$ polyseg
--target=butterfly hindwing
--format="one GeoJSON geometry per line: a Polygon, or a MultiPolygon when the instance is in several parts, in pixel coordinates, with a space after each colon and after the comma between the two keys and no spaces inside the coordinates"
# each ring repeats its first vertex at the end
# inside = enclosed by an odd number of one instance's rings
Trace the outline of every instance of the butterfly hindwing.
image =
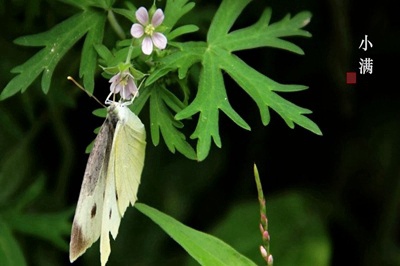
{"type": "MultiPolygon", "coordinates": [[[[115,184],[115,148],[114,144],[113,144],[110,156],[105,187],[105,192],[103,208],[102,216],[102,220],[100,245],[101,261],[101,265],[105,265],[111,252],[109,235],[110,231],[114,239],[117,237],[119,227],[122,216],[118,210],[116,189],[115,184]]],[[[114,141],[115,139],[115,133],[114,135],[114,141]]]]}
{"type": "Polygon", "coordinates": [[[120,118],[116,128],[116,137],[114,140],[115,154],[116,158],[115,163],[115,173],[116,187],[118,195],[118,205],[122,217],[129,203],[133,206],[137,199],[137,193],[140,182],[142,171],[144,165],[145,149],[146,143],[145,139],[146,137],[144,125],[137,116],[125,107],[121,107],[118,111],[120,118]]]}

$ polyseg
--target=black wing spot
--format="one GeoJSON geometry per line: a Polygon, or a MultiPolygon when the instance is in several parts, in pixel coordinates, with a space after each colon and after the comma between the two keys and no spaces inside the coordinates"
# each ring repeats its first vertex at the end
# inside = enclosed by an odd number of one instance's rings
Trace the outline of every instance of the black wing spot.
{"type": "Polygon", "coordinates": [[[112,213],[112,209],[110,209],[109,215],[109,219],[111,219],[112,213]]]}
{"type": "Polygon", "coordinates": [[[91,218],[94,218],[96,214],[97,208],[96,204],[95,203],[91,210],[91,218]]]}
{"type": "Polygon", "coordinates": [[[115,193],[117,202],[118,200],[118,194],[116,190],[115,193]]]}

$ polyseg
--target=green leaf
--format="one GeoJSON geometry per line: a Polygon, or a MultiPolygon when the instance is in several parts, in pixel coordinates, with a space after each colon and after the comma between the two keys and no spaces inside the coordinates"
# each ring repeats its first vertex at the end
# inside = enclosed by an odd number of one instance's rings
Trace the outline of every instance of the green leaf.
{"type": "Polygon", "coordinates": [[[98,117],[105,118],[106,118],[107,114],[107,108],[97,108],[99,109],[95,109],[92,113],[94,115],[98,117]]]}
{"type": "Polygon", "coordinates": [[[36,178],[32,184],[27,188],[26,189],[22,195],[19,195],[13,204],[12,212],[18,212],[22,210],[22,209],[26,207],[37,199],[39,195],[43,192],[45,185],[45,179],[44,175],[40,175],[40,176],[36,178]]]}
{"type": "Polygon", "coordinates": [[[268,78],[247,65],[237,57],[229,55],[223,51],[219,51],[219,61],[221,66],[253,99],[257,104],[260,110],[261,117],[264,125],[268,124],[270,119],[270,115],[267,108],[269,106],[279,114],[283,118],[290,128],[294,127],[293,121],[294,122],[318,135],[322,135],[322,133],[317,125],[302,114],[308,114],[312,112],[308,109],[302,108],[286,100],[273,91],[292,91],[299,90],[298,85],[281,85],[268,78]]]}
{"type": "Polygon", "coordinates": [[[210,235],[191,228],[183,224],[171,217],[153,208],[141,203],[136,203],[135,206],[138,210],[148,217],[161,227],[165,232],[185,249],[199,264],[204,265],[216,266],[219,265],[228,265],[232,266],[239,265],[243,266],[248,265],[256,265],[256,264],[219,239],[210,235]]]}
{"type": "Polygon", "coordinates": [[[289,15],[280,21],[269,25],[270,18],[272,13],[271,9],[266,9],[258,21],[253,25],[246,28],[237,30],[223,36],[216,36],[216,38],[209,41],[221,47],[230,52],[261,47],[271,47],[283,49],[299,54],[304,54],[303,50],[296,45],[286,40],[280,39],[280,37],[295,36],[311,37],[310,33],[301,29],[304,25],[305,22],[310,20],[311,16],[311,12],[301,12],[291,19],[289,15]]]}
{"type": "Polygon", "coordinates": [[[150,87],[144,87],[143,89],[139,89],[139,97],[136,97],[132,105],[130,105],[130,109],[137,115],[139,115],[141,111],[151,95],[152,89],[151,85],[150,87]]]}
{"type": "Polygon", "coordinates": [[[102,59],[106,62],[111,61],[113,59],[113,55],[109,49],[104,45],[102,44],[97,44],[99,45],[95,45],[94,47],[96,51],[102,59]]]}
{"type": "Polygon", "coordinates": [[[68,245],[65,239],[70,233],[71,227],[70,218],[73,214],[74,209],[71,209],[66,211],[54,213],[38,214],[14,213],[7,217],[7,221],[12,227],[12,229],[22,233],[32,235],[41,238],[50,242],[58,247],[63,250],[68,250],[68,245]]]}
{"type": "Polygon", "coordinates": [[[250,3],[250,0],[239,0],[241,1],[233,0],[224,0],[219,7],[213,19],[208,32],[207,37],[207,42],[209,43],[224,37],[226,36],[243,9],[250,3]]]}
{"type": "MultiPolygon", "coordinates": [[[[266,204],[269,228],[268,230],[271,237],[270,250],[276,264],[282,266],[301,266],[312,265],[325,266],[329,265],[332,249],[326,222],[319,215],[318,204],[308,196],[296,191],[288,191],[284,193],[270,197],[266,195],[266,204]]],[[[220,223],[215,226],[211,231],[213,235],[229,243],[236,249],[247,257],[253,258],[258,265],[265,265],[258,248],[262,243],[262,239],[258,225],[260,221],[259,212],[260,207],[255,199],[253,202],[238,202],[232,205],[232,207],[223,217],[220,223]]]]}
{"type": "MultiPolygon", "coordinates": [[[[93,31],[88,36],[85,45],[84,54],[89,58],[82,57],[81,75],[85,75],[85,85],[91,86],[93,77],[89,77],[94,70],[95,56],[92,45],[98,42],[102,38],[101,29],[105,26],[100,24],[104,21],[103,14],[92,10],[88,10],[67,19],[46,32],[34,35],[22,37],[15,40],[15,43],[26,46],[34,46],[45,47],[23,64],[14,68],[11,72],[18,73],[6,86],[0,95],[0,100],[3,100],[11,96],[20,91],[24,92],[33,81],[42,73],[42,79],[41,84],[43,92],[47,93],[50,87],[52,76],[56,66],[69,49],[81,38],[89,31],[93,31]],[[88,59],[87,63],[84,61],[88,59]]],[[[86,88],[90,91],[90,87],[86,88]]]]}
{"type": "Polygon", "coordinates": [[[150,125],[153,144],[156,146],[159,145],[160,131],[169,150],[174,154],[176,149],[190,159],[196,159],[196,154],[191,146],[186,140],[185,135],[177,129],[183,127],[183,123],[175,119],[171,113],[170,109],[177,112],[183,109],[183,105],[176,96],[165,88],[152,86],[152,88],[147,88],[147,91],[151,91],[150,100],[150,117],[151,121],[150,125]]]}
{"type": "Polygon", "coordinates": [[[229,104],[227,93],[223,79],[222,70],[226,71],[250,96],[259,107],[262,121],[265,126],[270,122],[269,107],[277,112],[291,129],[297,124],[319,135],[322,134],[318,126],[305,115],[311,113],[309,109],[302,108],[286,100],[275,92],[291,92],[303,90],[308,87],[300,85],[284,85],[271,80],[248,65],[231,52],[260,47],[273,47],[287,50],[299,54],[303,54],[302,49],[293,43],[282,39],[282,37],[299,36],[308,37],[312,36],[308,32],[301,29],[310,21],[311,16],[310,12],[302,12],[292,17],[288,15],[280,21],[270,24],[271,10],[267,8],[256,23],[246,28],[229,32],[234,23],[242,11],[250,1],[223,0],[212,21],[207,37],[207,43],[198,42],[180,43],[169,42],[169,44],[178,48],[176,52],[167,56],[160,61],[160,67],[151,74],[146,83],[151,84],[171,72],[177,71],[180,79],[186,78],[188,70],[196,63],[201,62],[202,67],[199,82],[198,91],[193,101],[175,116],[178,120],[192,117],[195,114],[199,113],[198,125],[190,138],[198,138],[197,151],[198,160],[203,160],[208,155],[212,139],[217,146],[221,147],[218,125],[219,121],[219,110],[223,111],[227,116],[242,128],[250,130],[249,126],[229,104]]]}
{"type": "MultiPolygon", "coordinates": [[[[252,259],[257,265],[265,265],[265,261],[260,254],[259,247],[262,243],[260,231],[258,226],[260,222],[259,207],[256,200],[249,202],[236,202],[231,208],[227,210],[225,214],[222,214],[221,220],[211,229],[210,233],[227,243],[228,243],[239,252],[247,257],[252,259]]],[[[194,263],[188,263],[188,266],[195,265],[194,263]]],[[[280,265],[279,260],[276,265],[280,265]]],[[[271,236],[273,241],[276,239],[271,236]]],[[[269,203],[268,199],[267,203],[269,203]]]]}
{"type": "Polygon", "coordinates": [[[168,40],[170,41],[182,35],[198,31],[199,28],[197,26],[193,25],[186,25],[182,26],[173,30],[173,31],[168,34],[168,40]]]}
{"type": "Polygon", "coordinates": [[[249,126],[233,109],[230,104],[225,90],[220,88],[224,88],[224,86],[222,74],[218,67],[219,56],[210,52],[204,55],[203,65],[208,66],[203,68],[200,77],[199,89],[195,99],[190,105],[176,115],[176,119],[183,119],[188,118],[200,111],[199,121],[195,130],[191,137],[192,138],[198,138],[197,151],[199,161],[205,159],[210,149],[212,137],[217,147],[221,147],[221,143],[218,126],[219,126],[219,110],[221,110],[238,125],[245,129],[250,130],[249,126]]]}
{"type": "Polygon", "coordinates": [[[98,66],[97,63],[97,53],[94,46],[101,44],[103,40],[105,20],[105,16],[99,14],[94,17],[91,23],[92,27],[88,31],[82,50],[81,61],[79,72],[80,77],[83,77],[84,87],[88,92],[93,93],[94,87],[94,79],[96,70],[98,66]]]}
{"type": "Polygon", "coordinates": [[[15,201],[10,204],[13,207],[6,206],[7,208],[3,213],[4,221],[8,223],[10,227],[10,229],[18,231],[22,233],[33,235],[51,242],[62,249],[67,250],[68,246],[64,239],[70,232],[70,218],[74,210],[70,209],[66,211],[55,213],[49,213],[45,214],[33,213],[28,214],[23,212],[27,205],[35,201],[40,194],[43,193],[44,185],[44,177],[39,177],[36,181],[25,190],[22,195],[17,196],[15,201]]]}
{"type": "Polygon", "coordinates": [[[9,227],[0,217],[0,261],[2,266],[7,266],[20,265],[22,266],[27,265],[22,251],[16,240],[13,235],[9,227]]]}
{"type": "Polygon", "coordinates": [[[74,6],[76,6],[82,9],[86,9],[90,7],[97,7],[106,10],[110,9],[113,4],[116,1],[114,0],[78,0],[80,1],[72,0],[60,0],[60,1],[68,4],[74,6]]]}
{"type": "Polygon", "coordinates": [[[331,242],[327,228],[326,221],[319,215],[319,211],[316,207],[319,203],[308,195],[297,192],[289,192],[267,199],[267,211],[269,226],[269,231],[271,238],[271,244],[270,249],[275,261],[280,262],[276,264],[284,266],[289,266],[293,265],[302,266],[315,265],[326,266],[330,265],[332,249],[331,242]],[[290,257],[288,254],[288,247],[290,247],[290,257]]]}
{"type": "Polygon", "coordinates": [[[112,11],[118,14],[123,16],[129,20],[133,23],[137,22],[136,21],[135,13],[137,8],[132,6],[132,9],[128,10],[128,9],[117,8],[113,8],[112,11]]]}
{"type": "Polygon", "coordinates": [[[167,31],[164,33],[167,33],[174,27],[176,23],[180,18],[191,10],[195,5],[195,3],[191,2],[188,3],[188,0],[168,0],[170,1],[166,1],[166,4],[164,12],[165,16],[163,23],[167,28],[167,31]]]}
{"type": "Polygon", "coordinates": [[[4,156],[0,162],[0,187],[3,189],[0,189],[0,205],[6,202],[18,189],[22,185],[24,178],[32,172],[32,168],[33,164],[32,159],[32,154],[30,150],[30,146],[33,140],[37,134],[40,127],[40,123],[37,123],[31,130],[21,136],[19,141],[15,142],[9,149],[4,151],[4,156]],[[21,162],[24,162],[24,167],[21,167],[21,162]]]}
{"type": "Polygon", "coordinates": [[[167,74],[172,71],[178,70],[178,75],[180,79],[185,78],[190,67],[194,64],[201,61],[204,54],[207,48],[206,43],[202,42],[189,42],[185,43],[171,43],[175,46],[180,50],[160,60],[160,65],[154,72],[150,74],[145,83],[145,86],[149,86],[159,79],[167,74]]]}

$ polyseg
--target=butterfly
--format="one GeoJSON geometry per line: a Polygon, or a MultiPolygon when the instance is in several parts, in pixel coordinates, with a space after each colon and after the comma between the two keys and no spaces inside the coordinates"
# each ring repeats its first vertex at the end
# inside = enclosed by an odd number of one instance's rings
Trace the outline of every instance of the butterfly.
{"type": "Polygon", "coordinates": [[[129,109],[126,102],[120,102],[108,101],[107,116],[94,142],[93,148],[89,156],[85,172],[71,231],[70,250],[70,262],[74,261],[86,251],[100,236],[101,265],[105,265],[111,252],[109,234],[116,240],[121,220],[129,204],[134,205],[137,199],[137,193],[144,164],[146,140],[146,135],[144,126],[140,119],[129,109]]]}

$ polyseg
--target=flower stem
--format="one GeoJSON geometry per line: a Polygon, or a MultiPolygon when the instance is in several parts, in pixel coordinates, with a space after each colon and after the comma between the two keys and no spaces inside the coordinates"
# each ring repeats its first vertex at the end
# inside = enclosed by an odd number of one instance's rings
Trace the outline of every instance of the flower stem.
{"type": "Polygon", "coordinates": [[[111,26],[114,30],[120,39],[124,39],[126,38],[125,34],[123,30],[119,24],[112,10],[109,10],[108,13],[107,17],[109,22],[111,26]]]}
{"type": "Polygon", "coordinates": [[[125,63],[126,64],[130,63],[132,53],[133,49],[133,45],[134,39],[132,39],[132,42],[129,48],[127,56],[125,63]]]}
{"type": "Polygon", "coordinates": [[[260,246],[260,252],[262,256],[267,263],[268,266],[272,266],[273,264],[273,258],[270,252],[270,237],[268,229],[268,221],[266,213],[266,203],[262,188],[262,187],[259,175],[258,170],[255,164],[254,165],[254,173],[258,194],[258,198],[260,206],[260,230],[262,237],[263,243],[264,244],[260,246]]]}

